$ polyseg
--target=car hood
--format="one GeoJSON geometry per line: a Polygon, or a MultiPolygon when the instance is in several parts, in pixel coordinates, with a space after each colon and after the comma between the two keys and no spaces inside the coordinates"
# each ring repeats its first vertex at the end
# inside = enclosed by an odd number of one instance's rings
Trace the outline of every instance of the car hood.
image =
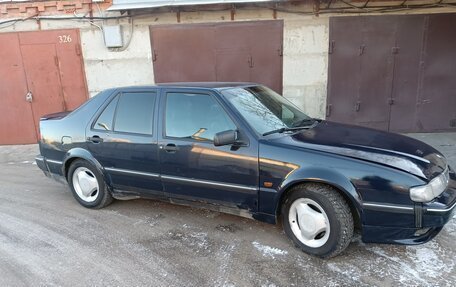
{"type": "Polygon", "coordinates": [[[446,160],[443,155],[432,147],[422,142],[412,138],[398,134],[381,131],[368,128],[325,121],[321,121],[318,125],[311,129],[302,131],[291,135],[278,137],[271,140],[283,144],[326,152],[359,159],[384,165],[405,171],[428,180],[433,178],[444,171],[447,167],[446,160]]]}

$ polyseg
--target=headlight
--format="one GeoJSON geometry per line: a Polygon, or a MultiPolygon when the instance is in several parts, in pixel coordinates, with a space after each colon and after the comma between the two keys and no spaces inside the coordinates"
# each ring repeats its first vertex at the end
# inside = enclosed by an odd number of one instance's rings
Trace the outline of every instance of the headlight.
{"type": "Polygon", "coordinates": [[[435,178],[431,180],[428,184],[414,187],[410,188],[410,197],[413,201],[418,202],[428,202],[439,196],[447,187],[449,182],[449,169],[447,168],[444,172],[435,178]]]}

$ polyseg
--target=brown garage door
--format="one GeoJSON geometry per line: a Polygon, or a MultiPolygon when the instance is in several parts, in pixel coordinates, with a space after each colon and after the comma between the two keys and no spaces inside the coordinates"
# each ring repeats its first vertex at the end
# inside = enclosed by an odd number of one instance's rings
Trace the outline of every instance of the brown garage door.
{"type": "Polygon", "coordinates": [[[53,30],[51,31],[8,33],[0,34],[0,91],[1,102],[0,109],[0,144],[17,144],[36,143],[39,136],[39,118],[45,114],[75,109],[88,98],[80,49],[79,30],[53,30]]]}
{"type": "Polygon", "coordinates": [[[156,26],[150,27],[155,79],[156,83],[186,81],[232,81],[255,82],[264,84],[279,92],[282,92],[282,53],[283,21],[257,21],[255,22],[223,23],[184,25],[176,25],[156,26]]]}
{"type": "Polygon", "coordinates": [[[434,14],[430,15],[420,15],[352,17],[335,17],[330,19],[330,44],[327,119],[356,124],[370,127],[399,132],[456,131],[456,47],[456,14],[434,14]]]}

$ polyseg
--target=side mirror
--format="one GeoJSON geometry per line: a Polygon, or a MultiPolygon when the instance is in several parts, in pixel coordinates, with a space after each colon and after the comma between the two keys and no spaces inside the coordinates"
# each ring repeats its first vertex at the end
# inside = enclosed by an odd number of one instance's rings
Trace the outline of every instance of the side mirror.
{"type": "Polygon", "coordinates": [[[218,146],[231,145],[236,143],[238,138],[238,134],[237,131],[233,130],[228,130],[226,131],[220,132],[214,135],[214,146],[218,146]]]}

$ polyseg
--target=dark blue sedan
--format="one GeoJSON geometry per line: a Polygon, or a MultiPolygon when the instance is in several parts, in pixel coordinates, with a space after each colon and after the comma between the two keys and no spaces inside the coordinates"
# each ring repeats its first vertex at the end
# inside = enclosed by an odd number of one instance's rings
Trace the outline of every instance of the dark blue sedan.
{"type": "Polygon", "coordinates": [[[364,242],[415,244],[427,242],[437,235],[451,217],[456,204],[456,175],[438,151],[421,142],[401,135],[310,118],[283,97],[262,85],[243,83],[182,83],[153,86],[116,88],[102,92],[71,113],[61,113],[44,116],[40,124],[40,155],[35,160],[47,176],[68,182],[75,198],[81,205],[90,208],[103,208],[114,199],[155,198],[179,204],[191,204],[272,223],[281,220],[286,233],[303,252],[326,258],[337,255],[349,245],[355,229],[360,231],[364,242]]]}

